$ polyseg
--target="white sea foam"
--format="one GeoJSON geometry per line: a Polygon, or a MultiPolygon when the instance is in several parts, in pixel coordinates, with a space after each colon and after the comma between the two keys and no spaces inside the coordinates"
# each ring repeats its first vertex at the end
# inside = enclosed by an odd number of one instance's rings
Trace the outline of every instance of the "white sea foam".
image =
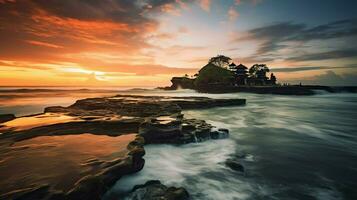
{"type": "Polygon", "coordinates": [[[233,176],[223,176],[223,173],[235,173],[223,164],[235,150],[235,144],[233,140],[229,139],[224,140],[212,140],[201,143],[188,144],[183,146],[163,145],[149,145],[145,146],[146,152],[145,159],[146,161],[144,169],[138,173],[132,175],[126,176],[119,180],[109,193],[120,193],[130,191],[135,185],[142,184],[149,180],[158,180],[167,185],[172,186],[185,187],[194,199],[225,199],[229,200],[240,199],[247,199],[253,191],[257,191],[245,181],[233,176]],[[229,184],[222,184],[223,181],[229,184]]]}
{"type": "Polygon", "coordinates": [[[128,191],[135,185],[144,183],[149,180],[157,179],[168,185],[175,185],[179,186],[188,176],[194,176],[206,171],[211,171],[222,167],[219,163],[224,162],[234,151],[234,142],[231,140],[213,140],[200,143],[194,143],[181,146],[165,145],[149,145],[145,146],[146,154],[144,158],[146,160],[144,169],[136,174],[124,177],[116,184],[115,189],[119,191],[128,191]]]}

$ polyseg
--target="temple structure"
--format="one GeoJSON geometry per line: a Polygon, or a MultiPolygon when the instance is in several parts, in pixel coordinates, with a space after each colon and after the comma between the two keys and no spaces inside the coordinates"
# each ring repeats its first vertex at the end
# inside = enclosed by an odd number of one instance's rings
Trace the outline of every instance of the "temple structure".
{"type": "Polygon", "coordinates": [[[235,78],[234,83],[234,85],[239,86],[252,85],[250,86],[259,85],[276,85],[277,80],[276,76],[272,73],[270,74],[270,78],[266,76],[267,72],[269,72],[269,68],[264,64],[257,64],[253,65],[248,71],[248,67],[242,64],[237,65],[233,62],[227,66],[229,71],[233,72],[235,78]]]}

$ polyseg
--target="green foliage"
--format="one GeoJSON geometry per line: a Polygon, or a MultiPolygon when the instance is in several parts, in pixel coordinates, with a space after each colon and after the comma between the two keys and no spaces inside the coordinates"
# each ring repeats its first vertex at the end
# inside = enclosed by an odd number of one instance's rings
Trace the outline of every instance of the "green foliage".
{"type": "Polygon", "coordinates": [[[222,55],[218,55],[215,57],[210,58],[209,62],[208,63],[221,67],[227,67],[232,59],[229,57],[222,55]]]}
{"type": "Polygon", "coordinates": [[[233,83],[234,78],[234,74],[230,71],[226,69],[217,66],[211,63],[209,63],[200,70],[198,75],[194,83],[197,86],[205,86],[209,84],[226,84],[228,85],[233,83]]]}
{"type": "Polygon", "coordinates": [[[253,77],[254,77],[261,79],[266,79],[266,73],[270,71],[266,64],[256,64],[252,66],[249,70],[249,74],[253,77]]]}

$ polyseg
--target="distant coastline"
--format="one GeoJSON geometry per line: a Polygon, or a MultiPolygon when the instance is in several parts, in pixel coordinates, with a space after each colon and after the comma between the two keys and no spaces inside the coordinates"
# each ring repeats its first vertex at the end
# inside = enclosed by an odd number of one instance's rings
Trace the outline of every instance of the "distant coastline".
{"type": "Polygon", "coordinates": [[[357,86],[333,86],[311,85],[297,85],[275,86],[234,86],[218,85],[211,84],[204,87],[197,87],[193,86],[191,87],[183,86],[178,82],[173,82],[172,86],[166,87],[161,87],[160,89],[166,90],[189,89],[196,90],[197,92],[208,93],[214,93],[218,94],[223,93],[229,93],[242,92],[262,94],[267,94],[290,95],[312,95],[316,93],[315,91],[318,90],[325,91],[331,93],[337,93],[341,92],[356,93],[357,91],[357,86]]]}
{"type": "Polygon", "coordinates": [[[292,85],[288,83],[279,83],[277,77],[271,72],[269,78],[267,75],[270,71],[266,64],[255,64],[249,68],[242,64],[237,65],[233,62],[231,62],[232,59],[223,55],[218,55],[218,56],[210,58],[207,65],[203,66],[195,75],[190,77],[186,75],[182,77],[173,77],[171,80],[172,86],[160,87],[159,89],[167,90],[190,89],[204,93],[226,93],[243,92],[263,94],[294,95],[312,95],[316,93],[315,90],[320,90],[332,93],[341,92],[346,92],[357,93],[357,86],[335,86],[313,85],[304,85],[301,83],[297,85],[292,85]]]}

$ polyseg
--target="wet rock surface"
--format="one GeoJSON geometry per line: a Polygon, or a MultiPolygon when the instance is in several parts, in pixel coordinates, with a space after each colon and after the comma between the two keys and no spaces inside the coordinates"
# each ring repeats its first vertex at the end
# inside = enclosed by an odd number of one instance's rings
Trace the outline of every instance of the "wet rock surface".
{"type": "Polygon", "coordinates": [[[173,116],[169,116],[164,119],[166,120],[159,120],[164,118],[163,117],[155,118],[149,118],[144,122],[140,124],[139,130],[139,134],[145,138],[145,142],[148,144],[152,143],[157,144],[161,143],[176,144],[182,144],[194,142],[201,142],[210,139],[220,139],[227,138],[230,132],[226,129],[217,129],[212,125],[207,123],[203,120],[193,119],[186,119],[181,117],[173,116]]]}
{"type": "Polygon", "coordinates": [[[144,164],[143,156],[145,152],[143,148],[144,141],[141,137],[134,134],[115,137],[105,136],[101,136],[90,134],[76,134],[78,135],[54,136],[42,136],[16,142],[8,146],[2,145],[0,155],[1,159],[0,174],[0,199],[100,199],[108,187],[115,183],[121,176],[139,171],[143,168],[144,164]]]}
{"type": "MultiPolygon", "coordinates": [[[[11,116],[12,120],[3,121],[0,125],[0,152],[4,158],[21,149],[25,152],[35,148],[35,153],[37,146],[31,143],[32,139],[44,137],[59,137],[85,134],[89,133],[88,137],[93,138],[98,135],[113,136],[121,136],[134,133],[139,134],[125,145],[126,153],[122,154],[105,161],[89,159],[85,164],[88,169],[77,172],[81,175],[77,181],[65,182],[66,188],[56,188],[66,178],[56,179],[49,181],[35,181],[34,176],[30,173],[25,176],[28,183],[20,186],[19,181],[1,181],[1,184],[9,184],[14,187],[1,189],[0,199],[99,199],[121,176],[139,171],[143,168],[145,162],[143,158],[145,152],[142,145],[152,143],[160,143],[181,144],[193,142],[199,142],[209,139],[218,139],[227,137],[230,132],[226,129],[217,129],[203,120],[195,119],[185,119],[181,111],[185,109],[201,109],[222,106],[237,106],[245,104],[245,99],[212,99],[204,97],[174,97],[152,96],[118,95],[113,97],[101,98],[92,98],[79,100],[72,105],[67,107],[58,106],[45,108],[45,112],[41,114],[17,118],[11,116]],[[29,144],[21,147],[13,147],[22,142],[29,142],[29,144]]],[[[148,185],[142,188],[150,188],[154,191],[159,190],[153,188],[162,188],[162,199],[186,199],[187,192],[181,188],[167,188],[157,183],[148,185]]],[[[68,177],[73,171],[73,167],[63,168],[52,168],[53,172],[47,176],[51,176],[60,172],[69,172],[68,177]]],[[[4,178],[9,173],[19,174],[23,170],[19,166],[15,169],[10,168],[2,171],[4,178]],[[16,171],[7,172],[11,169],[16,171]]],[[[0,159],[1,166],[8,166],[12,164],[8,159],[0,159]]],[[[53,146],[49,145],[42,150],[50,153],[53,146]]],[[[151,189],[145,189],[148,197],[152,196],[151,189]]],[[[36,167],[38,163],[28,164],[27,168],[36,167]]],[[[135,198],[142,194],[141,190],[137,189],[135,198]]],[[[69,151],[68,156],[63,155],[64,162],[70,155],[69,151]]]]}
{"type": "Polygon", "coordinates": [[[228,166],[231,169],[235,171],[242,172],[242,174],[245,170],[243,165],[237,161],[232,159],[228,159],[225,163],[227,167],[228,166]]]}
{"type": "Polygon", "coordinates": [[[180,113],[184,109],[200,109],[224,106],[232,106],[245,105],[246,101],[245,99],[213,99],[205,97],[178,97],[156,96],[119,95],[118,95],[117,96],[106,98],[91,98],[80,100],[68,107],[62,107],[58,106],[45,108],[45,112],[64,113],[68,113],[69,115],[80,116],[111,116],[115,115],[137,117],[167,116],[180,113]]]}
{"type": "Polygon", "coordinates": [[[132,192],[131,193],[126,199],[131,200],[185,200],[189,199],[189,195],[187,191],[184,188],[168,187],[162,184],[160,181],[156,180],[151,180],[153,181],[149,181],[142,185],[138,185],[134,187],[132,192]]]}

